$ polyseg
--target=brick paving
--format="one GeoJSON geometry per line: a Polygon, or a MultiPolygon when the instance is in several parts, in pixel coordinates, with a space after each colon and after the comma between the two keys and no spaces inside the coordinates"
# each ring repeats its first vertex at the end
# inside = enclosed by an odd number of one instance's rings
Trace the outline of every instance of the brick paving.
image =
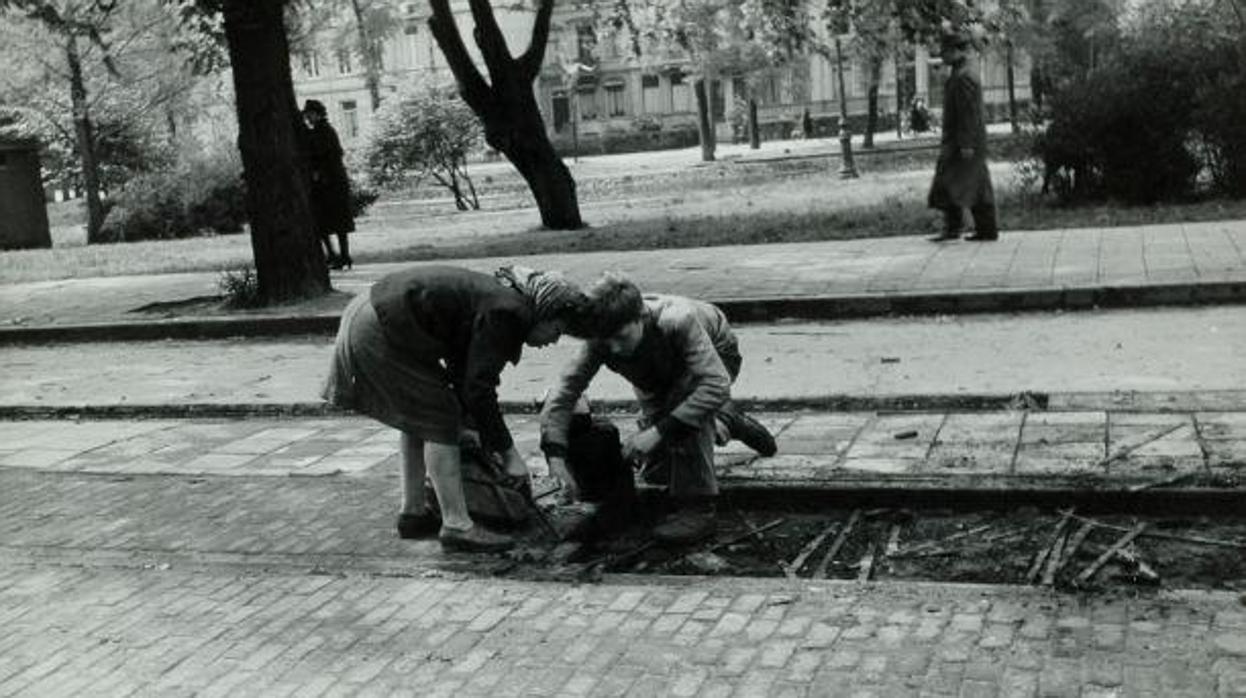
{"type": "Polygon", "coordinates": [[[609,578],[605,584],[577,586],[470,578],[415,578],[355,574],[243,573],[233,569],[134,569],[0,564],[0,694],[16,696],[88,695],[234,696],[406,695],[415,696],[1057,696],[1246,696],[1246,611],[1230,594],[1161,594],[1148,598],[1068,597],[1016,588],[898,584],[859,585],[825,582],[609,578]]]}
{"type": "MultiPolygon", "coordinates": [[[[441,553],[434,541],[402,541],[392,534],[397,482],[392,433],[360,418],[271,420],[35,421],[0,424],[0,695],[318,696],[322,695],[505,696],[1246,696],[1246,600],[1234,593],[1148,592],[1141,596],[1071,596],[1023,587],[608,575],[597,585],[490,578],[491,559],[441,553]]],[[[1015,443],[1087,456],[1069,443],[1114,447],[1177,426],[1150,455],[1182,461],[1194,443],[1246,444],[1246,421],[1241,413],[1141,414],[1096,412],[903,415],[766,414],[788,458],[819,458],[830,471],[855,461],[906,463],[916,451],[1013,433],[1015,443]],[[916,445],[893,437],[900,428],[917,431],[916,445]]],[[[723,459],[772,481],[779,475],[730,446],[723,459]]],[[[523,450],[536,454],[531,417],[513,417],[523,450]]]]}
{"type": "MultiPolygon", "coordinates": [[[[1035,289],[1055,291],[1153,285],[1246,282],[1246,220],[1133,227],[1006,232],[999,242],[986,245],[962,243],[935,245],[913,236],[842,241],[662,250],[586,253],[450,261],[475,269],[488,270],[517,261],[530,266],[565,270],[574,280],[591,281],[606,269],[628,272],[643,288],[719,300],[837,296],[883,298],[924,293],[957,293],[1035,289]]],[[[218,294],[215,272],[78,279],[0,285],[0,324],[27,326],[127,322],[143,319],[130,311],[148,303],[174,301],[218,294]]],[[[376,278],[406,264],[363,264],[353,271],[334,275],[334,286],[351,295],[368,287],[376,278]]],[[[346,303],[346,296],[283,308],[279,314],[334,314],[346,303]]]]}

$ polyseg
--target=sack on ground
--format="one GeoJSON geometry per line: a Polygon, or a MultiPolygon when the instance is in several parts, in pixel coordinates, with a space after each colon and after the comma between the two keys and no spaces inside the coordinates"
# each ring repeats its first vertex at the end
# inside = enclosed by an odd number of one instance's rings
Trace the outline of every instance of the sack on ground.
{"type": "MultiPolygon", "coordinates": [[[[530,506],[525,495],[517,487],[513,479],[507,478],[501,465],[487,453],[470,443],[460,443],[462,482],[467,509],[473,520],[490,527],[504,530],[525,527],[529,522],[530,506]]],[[[433,511],[441,513],[433,487],[429,482],[426,488],[426,497],[428,505],[433,511]]]]}

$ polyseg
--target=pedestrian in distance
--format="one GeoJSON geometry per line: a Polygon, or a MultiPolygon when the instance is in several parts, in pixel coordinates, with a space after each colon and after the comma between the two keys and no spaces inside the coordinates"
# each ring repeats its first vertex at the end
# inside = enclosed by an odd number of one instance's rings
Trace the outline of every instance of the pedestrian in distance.
{"type": "Polygon", "coordinates": [[[946,31],[941,38],[941,59],[951,70],[944,87],[941,146],[935,174],[928,197],[928,206],[943,211],[944,231],[929,240],[940,242],[958,239],[963,232],[965,207],[971,210],[976,231],[965,239],[977,241],[992,241],[998,238],[995,201],[987,161],[986,122],[980,80],[968,64],[972,49],[972,39],[965,31],[946,31]]]}
{"type": "Polygon", "coordinates": [[[923,97],[918,96],[913,99],[910,109],[909,120],[910,131],[914,133],[924,133],[930,129],[930,114],[923,97]]]}
{"type": "Polygon", "coordinates": [[[673,514],[654,528],[653,535],[659,542],[671,544],[691,543],[713,535],[716,524],[714,503],[719,491],[714,468],[714,446],[735,437],[763,455],[774,455],[775,441],[763,425],[745,414],[730,401],[730,387],[739,373],[742,360],[737,340],[721,310],[708,303],[672,295],[643,295],[631,281],[609,273],[588,293],[592,303],[593,335],[564,370],[541,412],[541,445],[553,474],[567,479],[568,434],[575,405],[603,365],[625,378],[632,386],[642,412],[640,431],[624,443],[624,456],[640,467],[642,480],[665,487],[675,506],[673,514]]]}
{"type": "Polygon", "coordinates": [[[350,254],[348,234],[355,230],[350,183],[343,161],[343,150],[337,133],[328,121],[326,108],[319,100],[305,100],[303,115],[307,127],[304,141],[311,180],[311,203],[316,233],[324,249],[327,261],[331,269],[350,268],[353,264],[350,254]],[[338,251],[334,252],[330,239],[334,234],[338,239],[338,251]]]}
{"type": "Polygon", "coordinates": [[[507,266],[490,275],[457,267],[429,265],[392,273],[378,280],[369,293],[357,296],[345,309],[337,335],[330,373],[323,395],[332,404],[365,414],[401,432],[402,503],[396,526],[402,539],[437,535],[444,550],[501,551],[513,546],[513,539],[472,520],[464,496],[459,441],[469,420],[486,452],[500,454],[505,474],[531,489],[527,468],[500,413],[496,392],[505,364],[519,362],[523,346],[542,347],[556,342],[563,332],[584,336],[589,298],[559,274],[507,266]],[[425,474],[434,488],[441,519],[426,506],[425,474]]]}

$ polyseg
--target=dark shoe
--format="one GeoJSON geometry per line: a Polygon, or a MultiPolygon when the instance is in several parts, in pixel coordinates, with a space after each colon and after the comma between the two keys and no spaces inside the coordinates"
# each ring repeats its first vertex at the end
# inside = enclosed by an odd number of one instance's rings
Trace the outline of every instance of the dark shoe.
{"type": "Polygon", "coordinates": [[[652,535],[655,540],[664,545],[689,545],[712,537],[716,530],[716,513],[712,504],[703,504],[685,508],[670,515],[659,524],[653,528],[652,535]]]}
{"type": "Polygon", "coordinates": [[[998,240],[998,234],[990,235],[984,235],[975,233],[964,238],[967,241],[994,241],[998,240]]]}
{"type": "Polygon", "coordinates": [[[726,425],[731,437],[742,442],[761,455],[769,457],[774,455],[777,450],[775,439],[764,425],[741,410],[732,402],[727,402],[719,411],[717,415],[726,425]]]}
{"type": "Polygon", "coordinates": [[[400,538],[407,539],[425,538],[436,534],[441,526],[441,518],[436,514],[430,511],[418,514],[400,513],[397,519],[396,525],[400,538]]]}
{"type": "Polygon", "coordinates": [[[339,269],[344,268],[350,270],[354,264],[352,259],[349,255],[345,255],[340,257],[338,261],[339,266],[338,267],[339,269]]]}
{"type": "Polygon", "coordinates": [[[514,540],[509,536],[492,532],[480,525],[474,525],[471,529],[463,530],[442,527],[438,536],[442,549],[449,552],[504,552],[514,547],[514,540]]]}
{"type": "Polygon", "coordinates": [[[952,232],[944,232],[937,235],[927,237],[926,239],[931,242],[943,242],[954,241],[960,239],[960,234],[956,232],[952,232]]]}

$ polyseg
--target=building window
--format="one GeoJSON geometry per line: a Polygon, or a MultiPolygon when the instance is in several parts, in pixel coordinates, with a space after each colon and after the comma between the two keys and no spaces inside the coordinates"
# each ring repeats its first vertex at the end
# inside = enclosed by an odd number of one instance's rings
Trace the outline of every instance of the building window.
{"type": "Polygon", "coordinates": [[[352,139],[358,136],[359,130],[357,105],[354,100],[341,101],[340,106],[343,118],[342,123],[342,129],[347,139],[352,139]]]}
{"type": "Polygon", "coordinates": [[[351,52],[348,50],[344,49],[337,52],[337,65],[339,74],[346,75],[353,73],[353,64],[351,52]]]}
{"type": "Polygon", "coordinates": [[[596,92],[595,88],[580,88],[577,92],[577,103],[579,114],[580,121],[589,121],[597,119],[597,113],[596,92]]]}
{"type": "Polygon", "coordinates": [[[621,83],[610,84],[605,86],[606,91],[607,113],[612,117],[626,116],[625,94],[624,85],[621,83]]]}
{"type": "Polygon", "coordinates": [[[589,65],[593,64],[597,40],[596,34],[592,25],[585,24],[577,26],[577,46],[578,58],[580,62],[589,65]]]}
{"type": "Polygon", "coordinates": [[[309,77],[319,77],[320,70],[317,53],[310,51],[300,54],[300,66],[303,73],[309,77]]]}
{"type": "Polygon", "coordinates": [[[670,75],[672,112],[688,112],[695,111],[695,109],[691,87],[686,81],[683,73],[679,71],[675,71],[670,75]]]}
{"type": "Polygon", "coordinates": [[[659,89],[660,81],[658,75],[655,74],[651,75],[642,75],[641,79],[642,93],[642,108],[645,113],[659,113],[661,109],[659,101],[659,89]]]}

